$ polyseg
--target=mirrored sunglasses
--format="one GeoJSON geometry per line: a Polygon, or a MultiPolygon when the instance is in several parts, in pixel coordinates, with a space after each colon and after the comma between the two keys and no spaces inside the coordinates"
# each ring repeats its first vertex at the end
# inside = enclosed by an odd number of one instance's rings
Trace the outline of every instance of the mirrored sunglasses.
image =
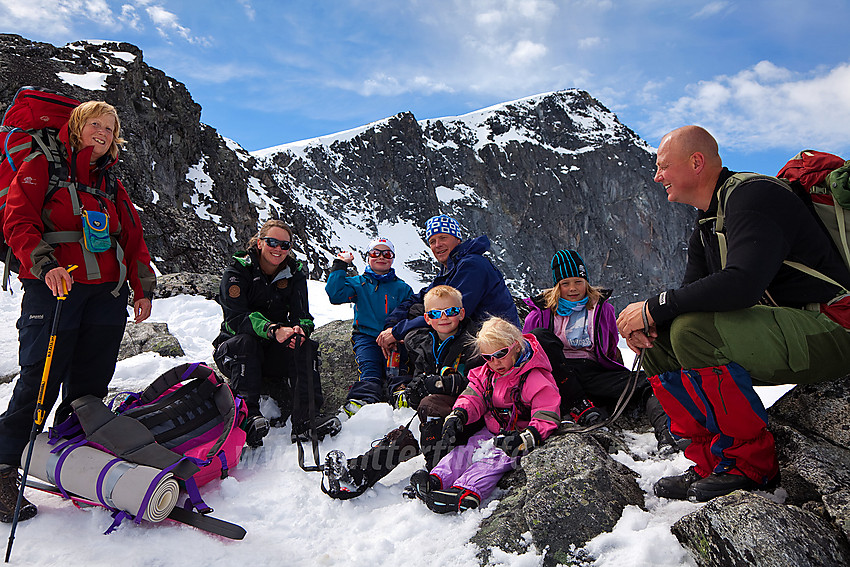
{"type": "Polygon", "coordinates": [[[289,250],[291,247],[291,241],[284,240],[280,240],[275,238],[269,237],[264,237],[260,239],[265,241],[267,245],[273,248],[279,247],[283,250],[289,250]]]}
{"type": "Polygon", "coordinates": [[[372,258],[377,258],[381,256],[387,259],[393,259],[396,255],[390,250],[384,250],[372,249],[367,252],[367,255],[372,258]]]}
{"type": "Polygon", "coordinates": [[[505,347],[494,352],[489,354],[481,353],[483,359],[488,362],[495,359],[501,359],[508,355],[511,350],[517,343],[516,340],[511,346],[505,347]]]}
{"type": "Polygon", "coordinates": [[[441,319],[444,313],[448,317],[453,317],[459,315],[461,311],[461,307],[450,307],[444,310],[434,309],[426,311],[426,314],[432,319],[441,319]]]}

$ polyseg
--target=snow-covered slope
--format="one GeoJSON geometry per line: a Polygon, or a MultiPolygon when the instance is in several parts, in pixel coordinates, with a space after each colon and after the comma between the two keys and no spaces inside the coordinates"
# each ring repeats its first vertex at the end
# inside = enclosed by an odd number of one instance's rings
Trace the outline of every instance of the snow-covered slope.
{"type": "MultiPolygon", "coordinates": [[[[230,478],[204,487],[205,501],[215,509],[214,515],[240,524],[249,532],[242,542],[223,540],[191,528],[170,523],[134,525],[129,521],[109,537],[102,534],[112,522],[108,513],[101,508],[81,509],[46,493],[27,492],[40,509],[35,519],[19,524],[12,553],[12,565],[35,565],[140,566],[205,565],[269,565],[363,567],[382,565],[474,567],[477,563],[476,548],[467,543],[483,518],[498,506],[498,494],[481,509],[454,516],[434,515],[422,503],[401,498],[410,474],[424,463],[421,456],[408,461],[360,498],[349,501],[330,500],[319,488],[320,474],[301,472],[287,426],[273,430],[266,439],[263,458],[252,457],[235,470],[230,478]]],[[[647,565],[662,567],[694,564],[669,531],[672,522],[699,506],[686,502],[661,501],[651,494],[651,483],[660,476],[678,473],[688,465],[683,456],[660,460],[649,455],[656,441],[650,433],[631,436],[631,451],[644,460],[637,461],[622,453],[614,456],[642,475],[638,482],[646,494],[647,511],[629,506],[615,529],[592,540],[586,548],[602,566],[647,565]]],[[[148,352],[119,362],[112,387],[118,390],[140,390],[161,373],[180,363],[209,360],[221,313],[216,302],[186,295],[155,300],[151,321],[166,322],[182,344],[187,356],[170,360],[148,352]]],[[[394,411],[386,404],[367,406],[346,423],[341,434],[322,444],[321,454],[337,448],[352,456],[368,449],[372,441],[413,417],[410,409],[394,411]]],[[[0,294],[0,347],[6,355],[0,362],[0,376],[15,371],[17,340],[14,323],[19,313],[21,292],[14,281],[15,295],[0,294]]],[[[310,282],[311,309],[319,326],[332,320],[350,318],[350,306],[331,306],[320,282],[310,282]]],[[[495,549],[491,565],[526,567],[542,564],[541,550],[530,549],[523,555],[509,555],[495,549]]],[[[14,384],[1,384],[0,410],[7,406],[14,384]]],[[[779,389],[761,390],[767,404],[778,397],[779,389]]]]}

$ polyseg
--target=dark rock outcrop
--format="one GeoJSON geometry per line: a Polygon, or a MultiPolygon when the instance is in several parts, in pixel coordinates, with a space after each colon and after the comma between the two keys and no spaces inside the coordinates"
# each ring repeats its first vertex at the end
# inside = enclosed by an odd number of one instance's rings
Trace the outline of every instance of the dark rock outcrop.
{"type": "Polygon", "coordinates": [[[524,551],[524,544],[516,535],[529,532],[539,549],[549,548],[543,565],[555,565],[569,562],[575,549],[599,534],[612,530],[627,505],[644,506],[643,493],[635,481],[635,473],[623,465],[611,459],[606,450],[590,435],[566,435],[553,437],[541,448],[523,458],[521,471],[512,473],[513,478],[507,479],[511,489],[493,514],[484,519],[478,533],[471,539],[484,550],[495,545],[506,551],[524,551]]]}
{"type": "Polygon", "coordinates": [[[177,357],[185,354],[177,339],[169,333],[167,323],[149,323],[145,322],[139,323],[127,322],[119,351],[118,361],[146,352],[155,352],[165,357],[177,357]]]}
{"type": "Polygon", "coordinates": [[[555,249],[578,247],[587,262],[591,282],[612,287],[618,305],[678,283],[693,209],[667,203],[663,188],[653,182],[654,156],[650,148],[586,91],[572,90],[540,95],[456,118],[417,120],[411,113],[401,113],[356,131],[251,154],[199,121],[201,110],[182,83],[147,65],[139,48],[126,43],[80,41],[61,47],[30,41],[13,34],[0,34],[0,114],[22,85],[37,85],[58,90],[82,100],[101,99],[117,106],[127,144],[116,170],[140,211],[148,245],[160,272],[201,271],[218,274],[264,219],[282,217],[296,228],[295,252],[307,260],[313,278],[322,278],[339,247],[362,249],[377,232],[406,235],[398,261],[427,281],[437,269],[424,243],[410,234],[424,235],[425,219],[441,211],[456,216],[469,235],[489,234],[494,244],[490,256],[517,297],[551,286],[548,264],[555,249]],[[362,234],[362,242],[344,243],[342,234],[362,234]]]}
{"type": "Polygon", "coordinates": [[[770,428],[775,437],[781,477],[781,488],[788,494],[782,505],[754,494],[739,492],[714,500],[697,512],[683,518],[673,526],[673,532],[701,566],[754,565],[791,565],[810,566],[850,564],[850,474],[850,411],[847,401],[850,396],[850,376],[838,380],[812,385],[797,386],[769,409],[770,428]]]}
{"type": "Polygon", "coordinates": [[[850,565],[850,549],[844,535],[825,519],[816,514],[794,506],[779,504],[757,494],[738,491],[727,496],[714,499],[698,511],[686,516],[674,524],[672,531],[691,553],[699,566],[748,567],[774,567],[780,565],[809,566],[850,565]]]}

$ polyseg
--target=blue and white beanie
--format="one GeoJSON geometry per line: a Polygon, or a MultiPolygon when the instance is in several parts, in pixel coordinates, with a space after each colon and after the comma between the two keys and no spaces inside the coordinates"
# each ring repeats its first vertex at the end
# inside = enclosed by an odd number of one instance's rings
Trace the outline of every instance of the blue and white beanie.
{"type": "Polygon", "coordinates": [[[587,280],[587,271],[583,259],[576,251],[570,250],[561,250],[556,252],[551,261],[551,268],[553,279],[553,285],[557,285],[561,281],[568,278],[579,277],[587,280]]]}
{"type": "Polygon", "coordinates": [[[437,215],[429,219],[426,224],[426,241],[430,239],[435,234],[448,234],[462,240],[461,231],[460,226],[456,220],[446,215],[437,215]]]}

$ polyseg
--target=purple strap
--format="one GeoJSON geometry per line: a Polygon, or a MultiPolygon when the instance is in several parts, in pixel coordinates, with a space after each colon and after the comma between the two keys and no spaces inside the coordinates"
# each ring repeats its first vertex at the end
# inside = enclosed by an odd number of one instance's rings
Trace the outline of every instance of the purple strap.
{"type": "Polygon", "coordinates": [[[222,480],[228,478],[229,471],[227,463],[227,458],[225,453],[223,449],[217,454],[217,456],[221,462],[221,475],[220,477],[222,480]]]}
{"type": "Polygon", "coordinates": [[[68,456],[76,449],[85,445],[86,441],[84,438],[82,440],[72,446],[66,451],[62,453],[57,461],[54,471],[53,477],[56,485],[65,499],[70,499],[70,497],[62,485],[61,480],[61,469],[68,456]]]}
{"type": "Polygon", "coordinates": [[[70,439],[58,438],[47,441],[51,446],[60,443],[49,452],[54,453],[61,453],[67,446],[73,445],[85,440],[85,436],[81,434],[77,436],[70,439]]]}
{"type": "Polygon", "coordinates": [[[197,484],[193,478],[189,478],[184,482],[188,497],[183,505],[184,509],[191,511],[194,507],[201,514],[213,513],[213,509],[206,504],[202,499],[197,484]]]}
{"type": "Polygon", "coordinates": [[[177,465],[181,463],[183,459],[180,459],[179,461],[164,469],[152,480],[147,489],[144,497],[141,503],[139,510],[134,519],[135,523],[140,524],[143,518],[144,513],[156,487],[164,476],[172,471],[177,465]]]}
{"type": "Polygon", "coordinates": [[[106,501],[106,499],[103,494],[103,484],[107,475],[114,465],[124,460],[120,458],[115,458],[108,463],[105,467],[103,467],[99,474],[96,487],[97,497],[100,502],[105,506],[110,507],[106,501]]]}
{"type": "Polygon", "coordinates": [[[128,512],[124,511],[116,510],[112,515],[114,521],[104,534],[104,535],[108,535],[112,533],[121,523],[125,519],[132,516],[128,512]]]}
{"type": "Polygon", "coordinates": [[[181,382],[188,378],[200,364],[201,363],[198,362],[191,364],[183,374],[180,379],[181,382]]]}

